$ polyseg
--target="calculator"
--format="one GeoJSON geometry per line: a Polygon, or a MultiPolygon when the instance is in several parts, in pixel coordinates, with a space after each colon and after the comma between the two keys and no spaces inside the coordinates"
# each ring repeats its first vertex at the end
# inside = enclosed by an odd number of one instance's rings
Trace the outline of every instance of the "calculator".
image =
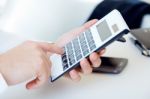
{"type": "Polygon", "coordinates": [[[114,10],[110,12],[110,13],[100,20],[95,24],[85,31],[79,35],[74,39],[68,43],[63,47],[65,52],[64,53],[63,55],[54,54],[50,57],[51,63],[52,61],[51,76],[51,81],[53,82],[66,73],[80,65],[80,61],[84,58],[86,58],[93,52],[103,49],[111,43],[116,40],[122,37],[123,35],[128,33],[129,31],[129,29],[126,23],[121,14],[118,10],[114,10]]]}

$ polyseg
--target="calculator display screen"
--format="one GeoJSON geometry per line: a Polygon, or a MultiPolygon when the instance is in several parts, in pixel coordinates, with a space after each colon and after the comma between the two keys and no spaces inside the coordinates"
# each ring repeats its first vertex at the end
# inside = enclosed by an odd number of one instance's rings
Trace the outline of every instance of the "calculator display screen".
{"type": "Polygon", "coordinates": [[[104,21],[100,23],[96,26],[99,34],[102,41],[104,41],[109,38],[112,34],[110,29],[105,19],[104,21]]]}

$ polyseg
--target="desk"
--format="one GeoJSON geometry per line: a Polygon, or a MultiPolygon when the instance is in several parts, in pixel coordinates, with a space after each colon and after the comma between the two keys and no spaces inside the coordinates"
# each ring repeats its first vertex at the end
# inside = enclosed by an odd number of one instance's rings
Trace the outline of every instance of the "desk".
{"type": "Polygon", "coordinates": [[[31,91],[27,91],[24,86],[24,84],[22,84],[15,86],[9,88],[4,94],[0,96],[0,99],[71,99],[122,99],[149,99],[150,97],[150,76],[149,78],[150,72],[150,59],[141,55],[134,45],[133,45],[129,39],[131,35],[127,35],[126,37],[127,41],[128,42],[123,44],[119,42],[116,42],[110,45],[107,49],[107,51],[105,55],[106,56],[124,57],[129,59],[129,61],[128,65],[122,73],[118,75],[98,74],[92,74],[87,76],[83,76],[83,77],[80,83],[75,83],[71,81],[64,78],[59,79],[59,80],[52,84],[48,83],[46,84],[42,87],[36,90],[31,91]]]}

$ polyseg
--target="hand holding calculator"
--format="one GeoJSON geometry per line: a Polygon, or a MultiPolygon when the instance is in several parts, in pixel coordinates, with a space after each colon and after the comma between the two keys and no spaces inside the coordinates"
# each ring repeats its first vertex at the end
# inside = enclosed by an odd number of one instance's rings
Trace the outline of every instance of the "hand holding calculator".
{"type": "Polygon", "coordinates": [[[82,59],[87,57],[93,52],[95,52],[104,48],[111,43],[121,37],[125,34],[129,32],[129,29],[126,23],[119,12],[116,10],[114,10],[100,20],[94,25],[90,28],[86,30],[86,31],[82,33],[70,42],[68,43],[63,47],[65,51],[63,55],[59,55],[55,54],[50,57],[50,59],[52,62],[51,77],[51,81],[53,82],[67,72],[77,67],[82,59]]]}

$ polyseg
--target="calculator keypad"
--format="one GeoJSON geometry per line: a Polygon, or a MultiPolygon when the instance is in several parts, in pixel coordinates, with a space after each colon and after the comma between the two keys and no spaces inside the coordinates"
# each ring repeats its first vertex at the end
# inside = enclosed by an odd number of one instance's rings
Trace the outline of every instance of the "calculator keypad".
{"type": "Polygon", "coordinates": [[[90,30],[87,30],[87,31],[81,34],[75,39],[73,40],[64,47],[65,51],[66,52],[62,55],[63,69],[64,70],[65,70],[74,65],[78,63],[80,59],[83,59],[81,58],[85,57],[91,52],[95,49],[96,49],[95,41],[94,40],[90,30]]]}

